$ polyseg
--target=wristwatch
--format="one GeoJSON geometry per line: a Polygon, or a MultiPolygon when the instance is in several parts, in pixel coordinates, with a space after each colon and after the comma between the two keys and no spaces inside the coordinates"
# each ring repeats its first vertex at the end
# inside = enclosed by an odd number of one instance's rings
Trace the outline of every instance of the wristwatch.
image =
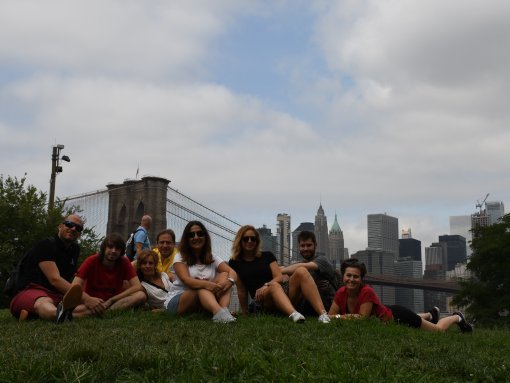
{"type": "Polygon", "coordinates": [[[235,280],[233,278],[229,277],[227,278],[229,282],[230,281],[232,284],[233,286],[235,284],[235,280]]]}

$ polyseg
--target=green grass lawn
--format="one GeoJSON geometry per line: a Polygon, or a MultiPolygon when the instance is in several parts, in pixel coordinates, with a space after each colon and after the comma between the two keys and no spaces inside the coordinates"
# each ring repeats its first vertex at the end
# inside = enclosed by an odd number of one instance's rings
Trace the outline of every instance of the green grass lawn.
{"type": "Polygon", "coordinates": [[[3,333],[0,342],[0,382],[249,382],[427,382],[510,382],[510,330],[477,329],[471,334],[463,334],[455,327],[445,334],[429,333],[391,324],[384,325],[376,321],[336,321],[324,326],[311,317],[302,325],[291,323],[287,318],[266,316],[240,318],[234,324],[215,324],[207,317],[197,315],[186,318],[175,318],[164,313],[136,312],[118,313],[101,318],[78,320],[60,325],[39,320],[17,323],[5,309],[0,314],[0,327],[3,333]]]}

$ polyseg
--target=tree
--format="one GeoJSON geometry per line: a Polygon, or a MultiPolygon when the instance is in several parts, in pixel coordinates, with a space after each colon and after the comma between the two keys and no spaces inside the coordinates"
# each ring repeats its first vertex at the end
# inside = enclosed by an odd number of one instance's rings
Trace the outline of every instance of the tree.
{"type": "MultiPolygon", "coordinates": [[[[21,179],[9,177],[5,178],[0,174],[0,286],[2,290],[10,271],[16,263],[37,241],[54,234],[63,217],[74,211],[79,212],[79,208],[64,209],[64,201],[57,200],[54,209],[48,213],[47,208],[47,197],[46,193],[39,191],[32,185],[26,185],[26,173],[21,179]]],[[[92,229],[85,229],[79,242],[82,248],[82,256],[89,255],[97,250],[100,239],[92,229]]],[[[4,294],[0,294],[0,307],[5,307],[9,304],[8,299],[4,294]]]]}
{"type": "Polygon", "coordinates": [[[486,227],[477,228],[474,232],[474,238],[472,242],[473,254],[467,266],[473,275],[469,278],[460,282],[461,290],[452,303],[467,307],[467,313],[479,323],[487,325],[510,324],[510,214],[506,214],[497,224],[486,227]]]}

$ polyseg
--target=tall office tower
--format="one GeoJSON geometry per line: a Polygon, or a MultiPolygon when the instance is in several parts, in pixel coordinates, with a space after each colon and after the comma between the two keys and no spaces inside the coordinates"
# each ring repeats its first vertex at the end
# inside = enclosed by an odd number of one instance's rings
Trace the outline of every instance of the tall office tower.
{"type": "Polygon", "coordinates": [[[393,217],[385,214],[367,214],[368,232],[368,250],[380,250],[393,253],[397,258],[399,253],[398,222],[398,218],[393,217]]]}
{"type": "Polygon", "coordinates": [[[490,225],[490,217],[486,210],[479,210],[481,211],[475,213],[471,215],[471,227],[472,239],[476,237],[477,233],[476,232],[479,227],[486,227],[490,225]]]}
{"type": "Polygon", "coordinates": [[[502,201],[493,201],[489,202],[486,202],[486,210],[490,218],[490,220],[489,224],[492,225],[498,222],[499,218],[500,218],[505,214],[504,209],[504,205],[502,201]]]}
{"type": "Polygon", "coordinates": [[[315,234],[317,242],[316,254],[320,254],[328,256],[329,248],[328,228],[327,223],[327,218],[324,213],[324,211],[320,203],[317,213],[315,217],[315,234]]]}
{"type": "Polygon", "coordinates": [[[407,239],[412,238],[412,233],[411,228],[403,228],[401,231],[401,238],[403,239],[407,239]]]}
{"type": "MultiPolygon", "coordinates": [[[[433,243],[430,247],[425,247],[425,266],[424,279],[444,280],[446,275],[447,259],[447,248],[445,243],[433,243]]],[[[446,311],[446,305],[447,297],[446,293],[427,290],[424,293],[424,306],[426,310],[434,306],[438,306],[442,312],[446,311]]]]}
{"type": "Polygon", "coordinates": [[[421,241],[413,238],[400,238],[399,241],[399,258],[410,258],[416,261],[422,262],[421,253],[421,241]]]}
{"type": "MultiPolygon", "coordinates": [[[[396,290],[396,304],[401,305],[410,309],[415,312],[424,312],[424,291],[420,289],[416,289],[397,287],[396,290]]],[[[420,279],[423,277],[422,270],[422,262],[409,257],[405,258],[401,256],[395,263],[395,275],[405,278],[413,278],[420,279]]]]}
{"type": "Polygon", "coordinates": [[[440,235],[439,238],[439,243],[446,243],[447,252],[447,266],[446,270],[449,271],[454,270],[456,265],[460,263],[467,263],[466,239],[460,235],[440,235]]]}
{"type": "Polygon", "coordinates": [[[277,215],[277,236],[278,240],[277,243],[278,247],[277,250],[276,257],[280,266],[285,266],[289,265],[290,261],[290,242],[291,232],[290,228],[291,224],[291,219],[290,215],[283,213],[277,215]]]}
{"type": "Polygon", "coordinates": [[[468,215],[464,216],[449,216],[450,231],[449,235],[459,235],[463,236],[466,240],[467,244],[467,257],[469,258],[472,252],[471,247],[468,245],[472,238],[471,229],[471,217],[468,215]]]}
{"type": "Polygon", "coordinates": [[[298,235],[303,231],[315,232],[314,231],[314,224],[311,222],[302,222],[292,233],[292,261],[302,261],[303,259],[300,254],[299,252],[298,235]]]}
{"type": "Polygon", "coordinates": [[[271,229],[266,227],[266,225],[262,225],[264,226],[256,229],[260,236],[261,240],[261,251],[267,251],[271,252],[274,254],[278,253],[277,252],[277,240],[276,236],[273,236],[272,233],[271,229]]]}
{"type": "Polygon", "coordinates": [[[340,265],[344,259],[344,240],[343,233],[338,222],[337,214],[335,214],[334,222],[329,233],[329,258],[331,262],[336,269],[340,269],[340,265]]]}
{"type": "MultiPolygon", "coordinates": [[[[395,275],[395,261],[396,257],[394,253],[378,250],[371,250],[367,249],[367,250],[358,251],[352,255],[352,258],[356,258],[361,261],[364,262],[367,268],[367,272],[375,274],[393,276],[395,275]]],[[[373,287],[383,304],[388,305],[395,304],[395,287],[389,286],[374,285],[373,287]]]]}

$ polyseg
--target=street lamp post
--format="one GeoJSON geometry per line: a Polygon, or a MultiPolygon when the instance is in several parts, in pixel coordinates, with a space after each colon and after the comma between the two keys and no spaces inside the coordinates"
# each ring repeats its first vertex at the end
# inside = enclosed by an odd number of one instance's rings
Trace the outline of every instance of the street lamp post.
{"type": "Polygon", "coordinates": [[[50,191],[48,207],[48,212],[50,212],[54,209],[55,192],[56,174],[63,172],[62,166],[60,166],[60,160],[67,161],[65,162],[70,162],[70,158],[65,155],[60,158],[60,150],[64,149],[64,145],[59,144],[54,146],[53,145],[52,156],[52,165],[50,183],[50,191]]]}

